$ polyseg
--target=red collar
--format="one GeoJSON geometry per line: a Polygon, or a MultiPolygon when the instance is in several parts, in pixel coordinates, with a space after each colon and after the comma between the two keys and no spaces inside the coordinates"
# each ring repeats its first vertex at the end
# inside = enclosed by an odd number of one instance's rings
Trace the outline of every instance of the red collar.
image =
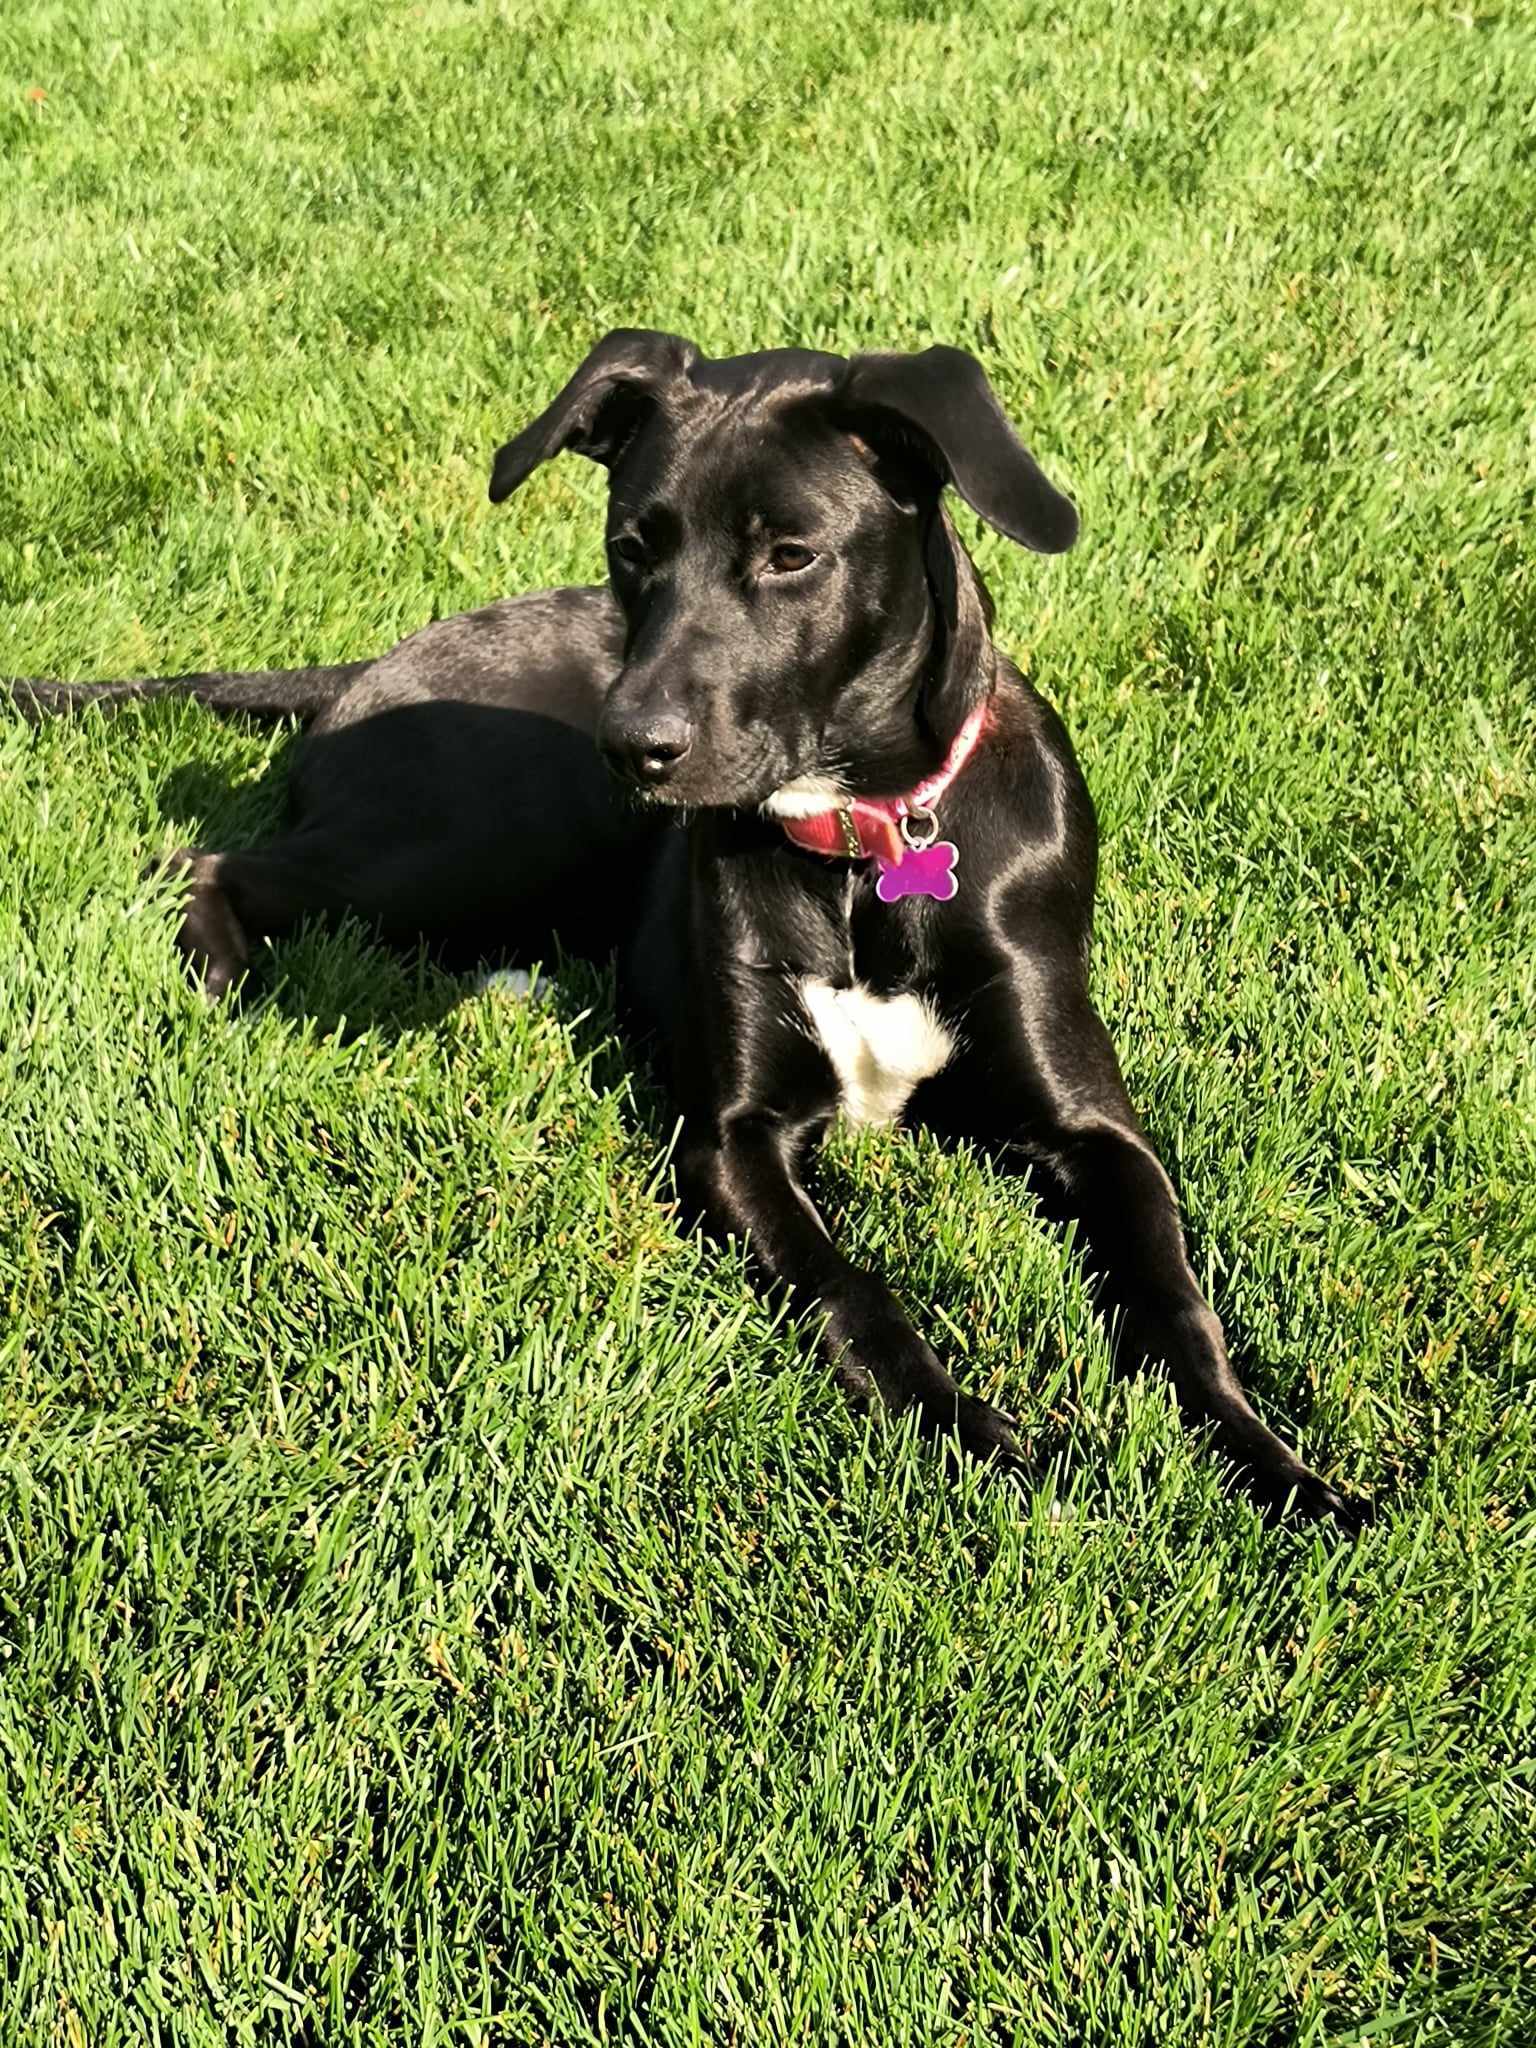
{"type": "Polygon", "coordinates": [[[900,863],[908,845],[901,828],[903,818],[929,814],[956,779],[978,743],[988,721],[990,698],[982,699],[961,726],[940,769],[903,796],[868,799],[861,798],[802,817],[779,819],[783,832],[793,844],[828,857],[850,859],[882,858],[890,863],[900,863]]]}

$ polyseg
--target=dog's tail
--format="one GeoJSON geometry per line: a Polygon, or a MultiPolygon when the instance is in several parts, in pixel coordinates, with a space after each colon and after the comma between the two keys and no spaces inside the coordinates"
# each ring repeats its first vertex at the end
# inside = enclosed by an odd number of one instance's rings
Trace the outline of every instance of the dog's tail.
{"type": "Polygon", "coordinates": [[[67,714],[97,706],[110,713],[127,703],[164,695],[187,696],[221,711],[240,712],[257,716],[295,716],[308,721],[333,701],[348,683],[372,665],[368,660],[285,671],[199,673],[179,676],[99,683],[68,683],[46,680],[11,679],[0,682],[22,714],[34,723],[46,716],[67,714]]]}

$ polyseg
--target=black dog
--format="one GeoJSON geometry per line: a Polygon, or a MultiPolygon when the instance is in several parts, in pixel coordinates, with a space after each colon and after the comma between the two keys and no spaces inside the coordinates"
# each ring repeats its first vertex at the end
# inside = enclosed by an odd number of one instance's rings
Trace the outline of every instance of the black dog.
{"type": "Polygon", "coordinates": [[[1187,1259],[1175,1194],[1130,1104],[1085,975],[1096,867],[1095,815],[1062,724],[990,639],[991,604],[942,504],[946,485],[1011,540],[1051,553],[1072,545],[1078,518],[1013,432],[977,362],[955,349],[852,358],[792,349],[714,361],[665,334],[621,331],[601,342],[547,411],[497,454],[490,496],[504,500],[541,462],[572,449],[608,467],[610,585],[509,600],[427,628],[375,662],[268,676],[208,676],[134,685],[15,685],[23,709],[54,709],[175,689],[222,707],[310,718],[292,778],[290,829],[261,851],[180,854],[191,884],[179,942],[212,994],[226,990],[248,961],[248,943],[314,913],[361,913],[393,938],[426,937],[457,953],[618,950],[625,1007],[662,1044],[684,1129],[676,1163],[682,1195],[715,1230],[744,1237],[764,1273],[825,1315],[825,1345],[840,1381],[987,1457],[1018,1459],[1009,1418],[959,1389],[883,1282],[842,1256],[805,1189],[807,1163],[834,1116],[913,1119],[979,1143],[1080,1231],[1127,1359],[1165,1361],[1187,1417],[1209,1424],[1262,1503],[1358,1525],[1358,1512],[1300,1462],[1250,1407],[1187,1259]]]}

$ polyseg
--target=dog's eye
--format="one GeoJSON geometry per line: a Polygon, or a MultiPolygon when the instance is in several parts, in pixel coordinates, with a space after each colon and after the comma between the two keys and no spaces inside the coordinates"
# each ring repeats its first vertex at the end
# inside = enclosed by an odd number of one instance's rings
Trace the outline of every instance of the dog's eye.
{"type": "Polygon", "coordinates": [[[767,565],[770,572],[775,575],[792,574],[807,568],[816,560],[815,552],[803,544],[784,542],[776,545],[770,552],[767,565]]]}
{"type": "Polygon", "coordinates": [[[648,558],[648,552],[644,543],[637,534],[627,532],[614,535],[609,544],[611,551],[619,560],[632,567],[644,566],[648,558]]]}

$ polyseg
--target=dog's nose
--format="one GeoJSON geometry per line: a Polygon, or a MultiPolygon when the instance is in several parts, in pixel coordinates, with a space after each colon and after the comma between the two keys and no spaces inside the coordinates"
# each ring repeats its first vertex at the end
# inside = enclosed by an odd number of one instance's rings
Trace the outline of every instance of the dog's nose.
{"type": "Polygon", "coordinates": [[[689,751],[694,737],[690,723],[679,714],[664,712],[611,728],[604,739],[604,750],[619,769],[633,779],[653,788],[669,780],[689,751]]]}

